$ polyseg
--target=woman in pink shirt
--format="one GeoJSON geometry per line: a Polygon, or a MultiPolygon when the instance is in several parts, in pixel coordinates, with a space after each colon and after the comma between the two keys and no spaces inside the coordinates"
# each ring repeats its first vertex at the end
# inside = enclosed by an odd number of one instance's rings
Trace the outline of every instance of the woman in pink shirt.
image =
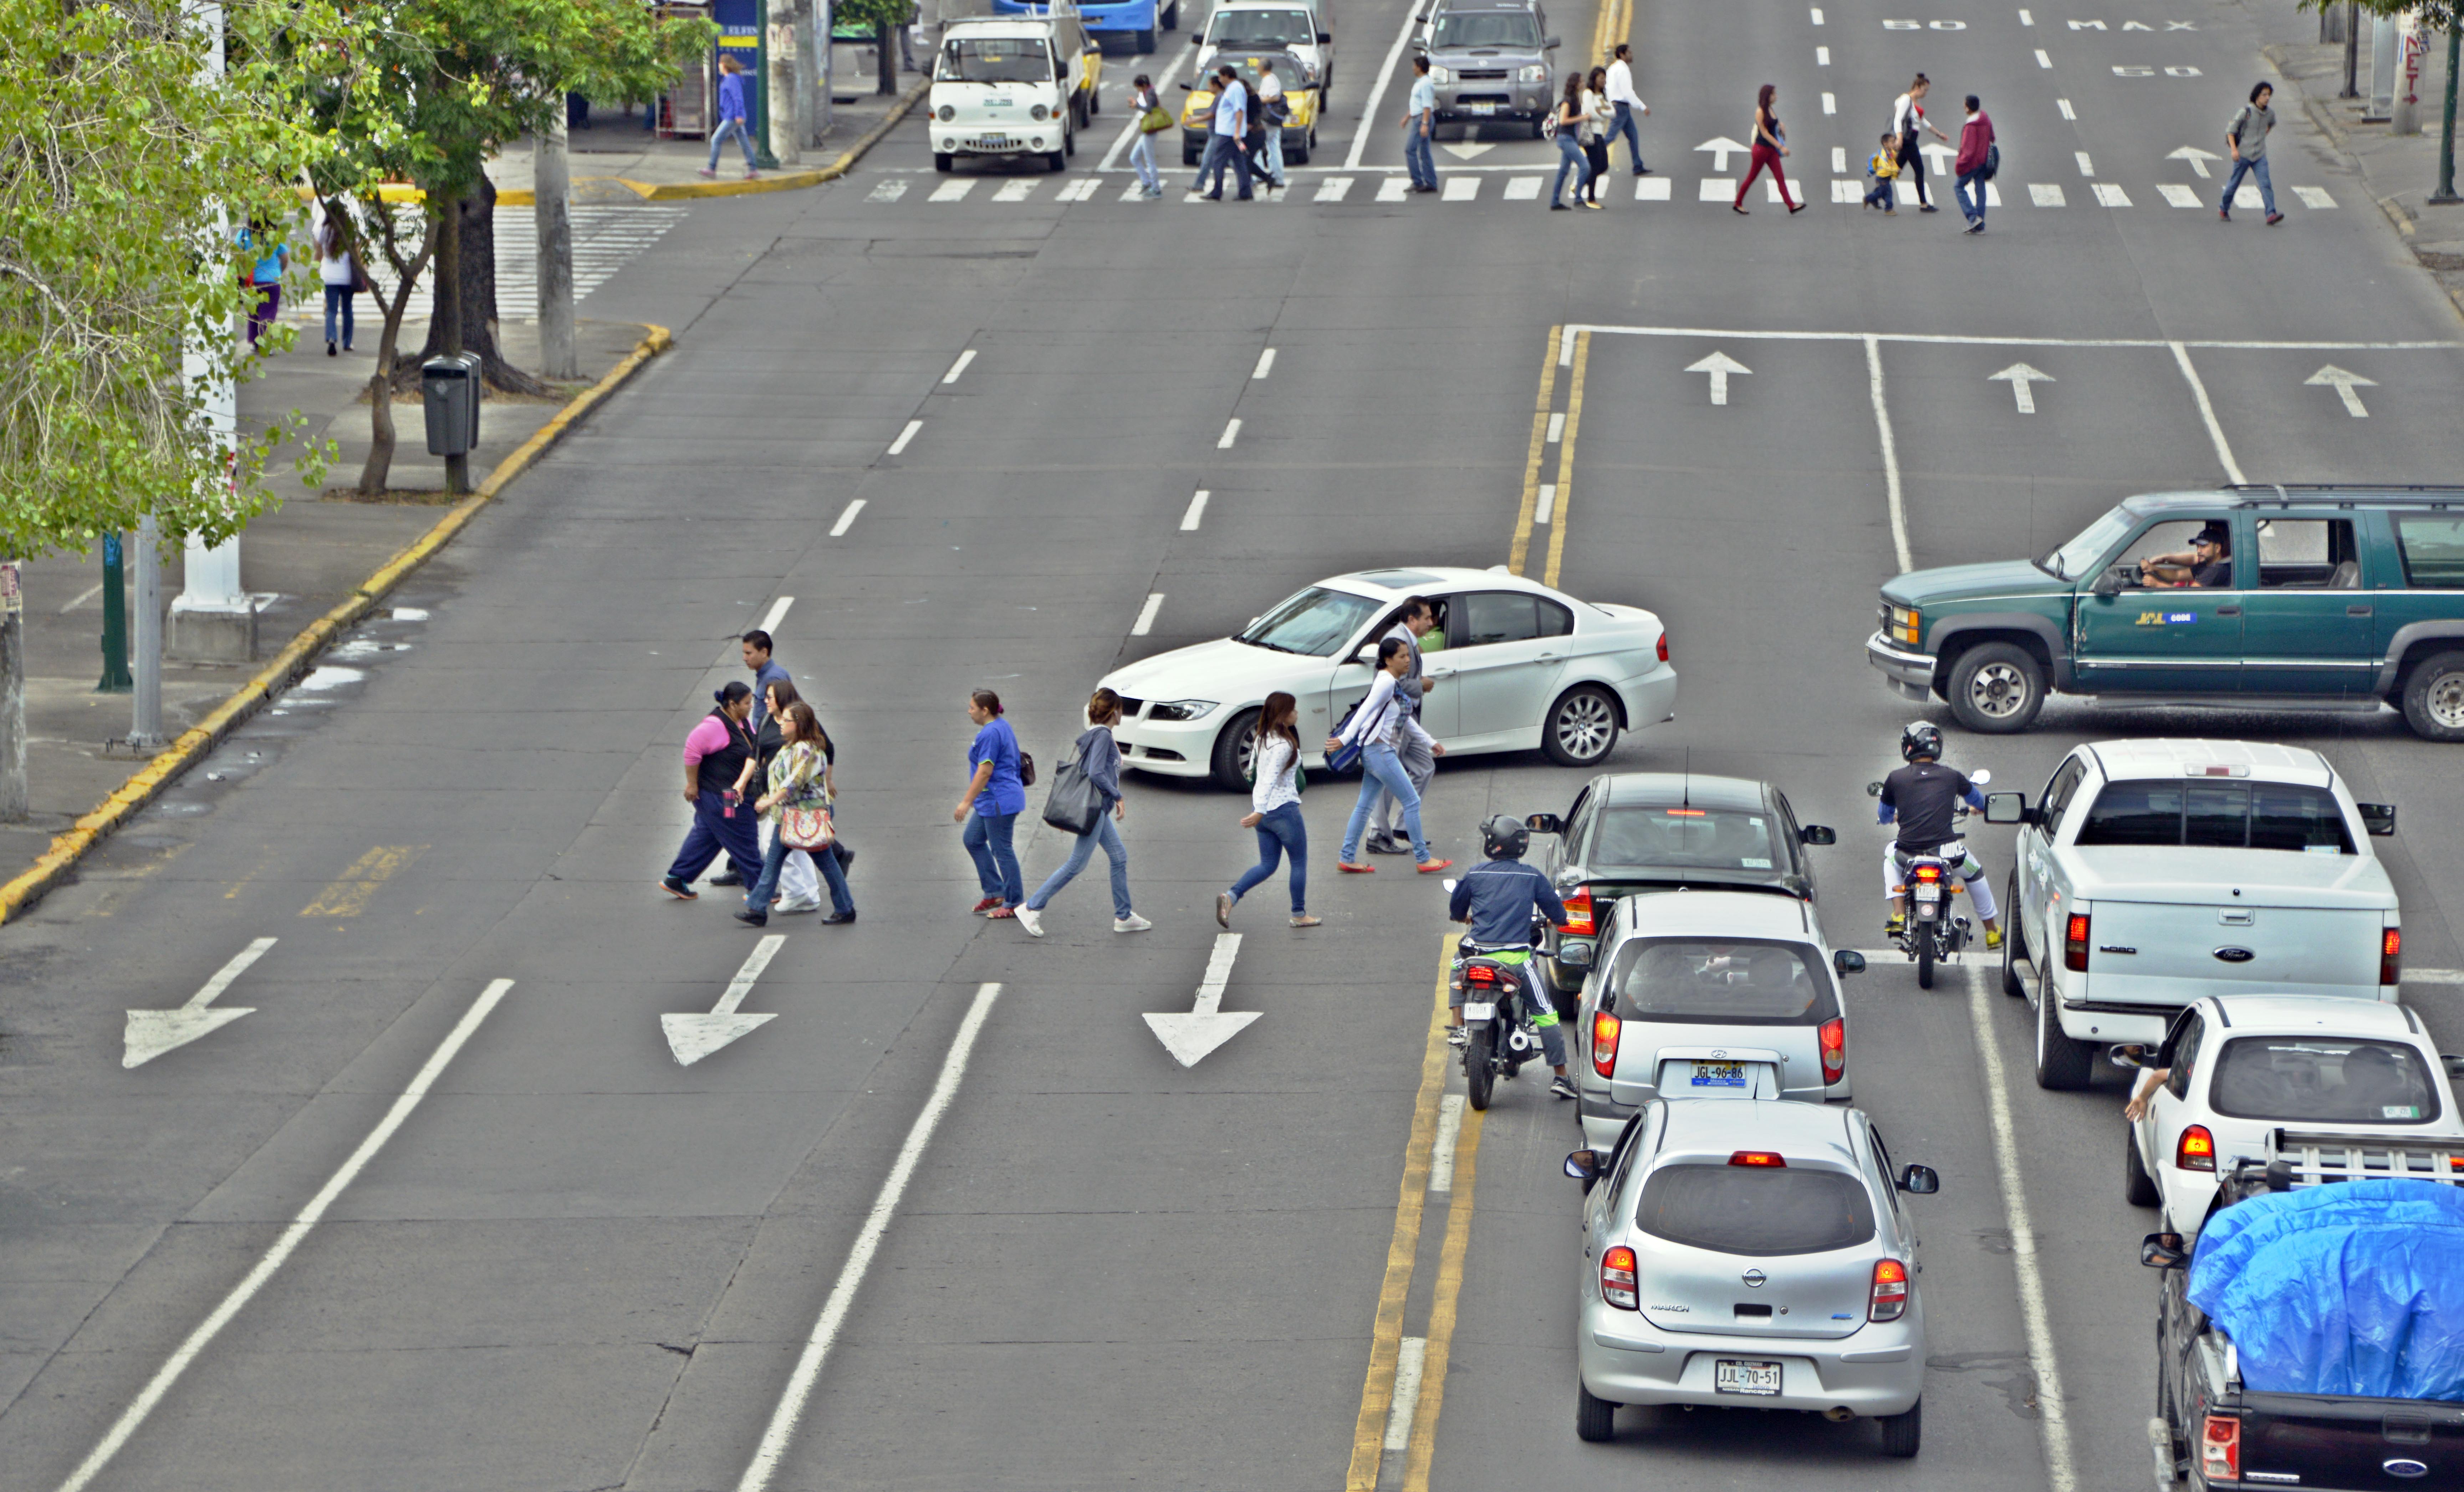
{"type": "Polygon", "coordinates": [[[685,799],[693,808],[693,823],[661,886],[681,900],[698,899],[691,885],[723,850],[747,886],[759,880],[763,866],[752,810],[742,798],[758,758],[758,746],[747,726],[753,696],[749,685],[734,680],[714,693],[715,708],[688,735],[683,752],[685,799]]]}

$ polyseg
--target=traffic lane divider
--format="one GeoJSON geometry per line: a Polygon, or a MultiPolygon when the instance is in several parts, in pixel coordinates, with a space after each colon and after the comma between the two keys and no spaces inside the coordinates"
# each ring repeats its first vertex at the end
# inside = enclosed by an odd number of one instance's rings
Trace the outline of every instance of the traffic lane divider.
{"type": "Polygon", "coordinates": [[[647,325],[647,334],[622,362],[564,407],[493,470],[477,490],[375,572],[352,595],[303,629],[272,662],[61,835],[32,867],[0,888],[0,926],[15,921],[63,880],[99,843],[124,824],[264,704],[282,694],[346,628],[356,624],[406,578],[451,541],[473,516],[554,446],[571,426],[617,390],[652,358],[674,344],[667,327],[647,325]]]}

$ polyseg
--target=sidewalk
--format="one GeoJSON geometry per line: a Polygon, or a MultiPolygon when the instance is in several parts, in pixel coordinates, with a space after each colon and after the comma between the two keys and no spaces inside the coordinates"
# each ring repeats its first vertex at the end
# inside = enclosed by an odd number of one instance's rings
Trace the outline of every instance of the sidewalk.
{"type": "MultiPolygon", "coordinates": [[[[2279,123],[2292,114],[2304,115],[2358,172],[2372,200],[2395,226],[2407,244],[2464,315],[2464,205],[2429,206],[2424,199],[2436,187],[2447,57],[2445,33],[2433,33],[2418,84],[2420,135],[2396,136],[2388,123],[2363,123],[2367,99],[2341,99],[2344,62],[2344,46],[2318,42],[2318,15],[2271,3],[2258,12],[2265,53],[2298,98],[2278,99],[2279,123]]],[[[2356,82],[2365,96],[2370,89],[2370,17],[2364,15],[2356,82]]]]}
{"type": "MultiPolygon", "coordinates": [[[[267,475],[266,487],[282,504],[251,521],[242,541],[243,582],[252,593],[272,594],[259,618],[259,662],[217,664],[165,660],[163,671],[164,729],[168,740],[196,724],[307,627],[356,591],[375,571],[446,515],[442,458],[427,455],[420,405],[396,401],[397,448],[388,487],[435,494],[434,501],[360,502],[350,497],[369,445],[367,406],[360,399],[373,371],[374,331],[363,322],[356,353],[327,359],[319,332],[309,332],[239,393],[242,427],[260,431],[273,416],[296,409],[307,417],[310,437],[333,439],[341,449],[319,494],[304,489],[287,458],[267,475]]],[[[102,670],[99,549],[86,558],[61,554],[25,562],[28,768],[32,816],[24,823],[0,824],[0,884],[31,867],[58,835],[120,787],[145,760],[120,744],[131,726],[131,695],[94,691],[102,670]]],[[[483,405],[480,445],[471,463],[475,482],[555,416],[566,401],[490,399],[483,405]]],[[[616,367],[646,335],[643,326],[582,319],[576,327],[583,380],[567,388],[568,399],[616,367]]],[[[538,366],[536,323],[508,321],[498,327],[504,352],[518,366],[538,366]]],[[[183,588],[184,560],[176,553],[165,563],[165,603],[183,588]]],[[[414,351],[426,338],[425,318],[405,321],[401,345],[414,351]]],[[[134,554],[128,557],[125,593],[134,608],[134,554]]]]}

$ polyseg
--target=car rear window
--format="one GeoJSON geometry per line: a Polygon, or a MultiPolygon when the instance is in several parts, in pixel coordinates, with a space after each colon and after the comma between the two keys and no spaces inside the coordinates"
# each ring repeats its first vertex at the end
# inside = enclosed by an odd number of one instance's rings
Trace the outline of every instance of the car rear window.
{"type": "Polygon", "coordinates": [[[2325,789],[2296,784],[2172,780],[2108,782],[2090,809],[2075,842],[2079,846],[2127,845],[2245,847],[2350,856],[2357,851],[2335,796],[2325,789]]]}
{"type": "Polygon", "coordinates": [[[1760,810],[1633,805],[1609,807],[1585,856],[1595,869],[1620,867],[1661,867],[1781,872],[1789,866],[1775,815],[1760,810]]]}
{"type": "Polygon", "coordinates": [[[1744,1167],[1722,1164],[1677,1164],[1656,1170],[1646,1180],[1637,1210],[1636,1224],[1651,1236],[1683,1245],[1731,1254],[1765,1257],[1824,1252],[1862,1245],[1875,1236],[1875,1220],[1868,1190],[1859,1179],[1838,1172],[1792,1168],[1744,1167]]]}
{"type": "Polygon", "coordinates": [[[2449,514],[2431,515],[2396,515],[2396,532],[2409,585],[2415,588],[2464,589],[2464,518],[2449,514]]]}
{"type": "Polygon", "coordinates": [[[2407,1045],[2385,1042],[2303,1036],[2240,1037],[2227,1041],[2214,1064],[2210,1101],[2218,1112],[2235,1118],[2318,1123],[2393,1124],[2429,1123],[2440,1117],[2439,1100],[2418,1053],[2407,1045]]]}
{"type": "Polygon", "coordinates": [[[1617,1013],[1620,1018],[1645,1021],[1753,1025],[1818,1024],[1839,1014],[1827,973],[1813,961],[1811,946],[1760,939],[1637,938],[1619,947],[1611,971],[1617,1013]]]}

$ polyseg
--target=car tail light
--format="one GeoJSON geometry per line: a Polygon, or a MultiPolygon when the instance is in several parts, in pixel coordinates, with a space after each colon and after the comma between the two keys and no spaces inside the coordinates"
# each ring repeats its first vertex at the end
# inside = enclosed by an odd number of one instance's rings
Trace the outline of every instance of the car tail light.
{"type": "Polygon", "coordinates": [[[1589,886],[1577,889],[1562,899],[1567,914],[1567,921],[1559,926],[1558,931],[1566,935],[1590,936],[1595,934],[1596,926],[1593,897],[1589,886]]]}
{"type": "Polygon", "coordinates": [[[2236,1415],[2210,1414],[2205,1418],[2200,1447],[2200,1468],[2202,1477],[2209,1482],[2240,1481],[2239,1459],[2240,1423],[2236,1415]]]}
{"type": "Polygon", "coordinates": [[[1737,1151],[1732,1153],[1728,1162],[1729,1166],[1758,1168],[1787,1168],[1785,1158],[1776,1152],[1752,1151],[1737,1151]]]}
{"type": "Polygon", "coordinates": [[[1938,865],[1926,864],[1918,866],[1913,872],[1913,879],[1919,883],[1937,884],[1942,880],[1942,867],[1938,865]]]}
{"type": "Polygon", "coordinates": [[[2177,1141],[2175,1163],[2177,1169],[2213,1173],[2215,1169],[2215,1151],[2212,1135],[2205,1126],[2192,1125],[2186,1128],[2177,1141]]]}
{"type": "Polygon", "coordinates": [[[1659,661],[1664,664],[1669,661],[1669,650],[1667,635],[1664,631],[1659,638],[1657,650],[1659,661]]]}
{"type": "Polygon", "coordinates": [[[2071,972],[2086,972],[2088,968],[2089,942],[2091,920],[2088,913],[2072,913],[2067,920],[2064,948],[2064,967],[2071,972]]]}
{"type": "Polygon", "coordinates": [[[1613,1307],[1630,1310],[1639,1310],[1637,1284],[1637,1260],[1633,1249],[1623,1246],[1614,1246],[1604,1252],[1601,1262],[1600,1284],[1603,1300],[1613,1307]]]}
{"type": "Polygon", "coordinates": [[[1880,1323],[1898,1320],[1905,1312],[1908,1291],[1908,1274],[1904,1264],[1893,1258],[1876,1262],[1873,1271],[1869,1320],[1880,1323]]]}
{"type": "Polygon", "coordinates": [[[2379,981],[2382,986],[2396,986],[2400,981],[2402,940],[2401,928],[2389,927],[2383,930],[2379,981]]]}
{"type": "Polygon", "coordinates": [[[1592,1034],[1592,1060],[1596,1073],[1605,1079],[1614,1076],[1622,1020],[1605,1010],[1595,1013],[1592,1034]]]}
{"type": "Polygon", "coordinates": [[[1818,1034],[1821,1064],[1826,1086],[1836,1085],[1844,1079],[1845,1064],[1844,1018],[1835,1018],[1821,1024],[1818,1034]]]}

